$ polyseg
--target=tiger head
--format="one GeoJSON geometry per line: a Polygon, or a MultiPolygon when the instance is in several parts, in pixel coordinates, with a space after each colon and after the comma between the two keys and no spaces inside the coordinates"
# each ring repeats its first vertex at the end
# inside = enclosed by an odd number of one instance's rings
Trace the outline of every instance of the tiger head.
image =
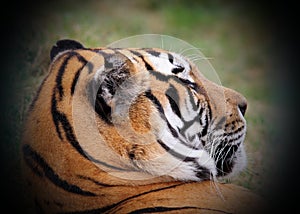
{"type": "MultiPolygon", "coordinates": [[[[85,68],[81,67],[80,74],[76,79],[76,83],[72,84],[74,92],[72,113],[74,128],[80,145],[89,158],[113,165],[118,165],[119,168],[136,171],[140,171],[153,176],[169,176],[177,180],[191,180],[198,181],[231,176],[244,168],[246,163],[246,157],[243,143],[246,131],[246,123],[244,116],[247,106],[246,99],[240,94],[233,90],[214,83],[205,78],[192,62],[179,54],[156,48],[125,48],[97,48],[93,49],[81,48],[76,48],[76,54],[85,57],[90,52],[85,68]],[[105,154],[101,153],[103,144],[107,147],[105,154]],[[91,128],[91,114],[96,129],[91,128]]],[[[68,53],[70,50],[55,54],[54,62],[68,53]]],[[[73,69],[74,75],[79,69],[73,69]]]]}

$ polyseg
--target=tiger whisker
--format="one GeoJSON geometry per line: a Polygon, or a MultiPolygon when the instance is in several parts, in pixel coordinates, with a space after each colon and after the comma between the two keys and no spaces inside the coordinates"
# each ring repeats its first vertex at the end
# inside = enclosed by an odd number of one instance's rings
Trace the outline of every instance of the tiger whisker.
{"type": "Polygon", "coordinates": [[[225,157],[226,157],[225,153],[222,152],[226,149],[225,148],[228,144],[227,142],[224,147],[221,149],[217,158],[217,163],[219,160],[223,160],[224,158],[225,157]]]}
{"type": "Polygon", "coordinates": [[[193,59],[189,59],[193,62],[201,60],[211,60],[214,58],[210,57],[203,57],[201,58],[196,58],[192,60],[193,59]]]}
{"type": "Polygon", "coordinates": [[[224,154],[222,154],[228,144],[228,142],[226,142],[226,143],[223,147],[218,153],[218,155],[215,160],[217,163],[220,159],[221,161],[221,157],[222,159],[224,154]]]}
{"type": "Polygon", "coordinates": [[[206,58],[202,56],[199,56],[199,54],[191,54],[189,55],[185,55],[185,57],[191,60],[193,58],[206,58]]]}
{"type": "MultiPolygon", "coordinates": [[[[168,50],[169,52],[173,52],[172,48],[173,49],[172,43],[171,42],[170,47],[168,50]]],[[[183,49],[179,50],[182,51],[182,50],[183,49]]]]}
{"type": "Polygon", "coordinates": [[[210,185],[212,189],[214,189],[218,196],[220,196],[220,197],[223,201],[225,200],[223,195],[221,191],[217,181],[215,177],[216,176],[211,175],[210,178],[210,185]]]}
{"type": "Polygon", "coordinates": [[[224,161],[225,161],[228,154],[233,146],[234,145],[231,145],[228,150],[226,154],[225,154],[223,159],[222,160],[221,167],[222,165],[222,170],[223,172],[224,161]]]}
{"type": "Polygon", "coordinates": [[[218,183],[216,180],[216,179],[215,177],[213,183],[216,191],[223,201],[225,200],[225,199],[222,193],[218,183]]]}
{"type": "Polygon", "coordinates": [[[191,47],[193,48],[189,48],[184,50],[178,53],[181,55],[183,55],[184,52],[192,50],[196,50],[201,51],[201,48],[191,47]]]}
{"type": "Polygon", "coordinates": [[[212,144],[211,146],[210,153],[209,153],[212,158],[214,159],[214,151],[215,149],[214,148],[215,144],[212,144]]]}

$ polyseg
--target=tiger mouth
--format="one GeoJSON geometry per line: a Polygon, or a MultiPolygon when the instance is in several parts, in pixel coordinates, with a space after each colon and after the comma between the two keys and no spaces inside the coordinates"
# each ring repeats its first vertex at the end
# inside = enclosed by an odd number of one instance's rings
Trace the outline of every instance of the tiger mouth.
{"type": "Polygon", "coordinates": [[[217,175],[218,177],[222,177],[227,175],[232,172],[236,159],[236,153],[238,150],[239,146],[237,145],[228,145],[224,147],[222,146],[218,146],[216,149],[215,153],[216,157],[220,157],[215,160],[216,161],[217,175]]]}
{"type": "Polygon", "coordinates": [[[235,136],[231,137],[227,134],[227,138],[226,138],[222,140],[218,143],[214,145],[212,145],[213,149],[213,153],[212,156],[215,162],[215,164],[217,172],[216,176],[219,177],[224,177],[232,173],[236,170],[240,171],[242,169],[235,169],[235,167],[239,162],[243,162],[244,157],[242,153],[244,148],[242,147],[245,135],[244,129],[246,128],[242,127],[240,133],[235,136]]]}

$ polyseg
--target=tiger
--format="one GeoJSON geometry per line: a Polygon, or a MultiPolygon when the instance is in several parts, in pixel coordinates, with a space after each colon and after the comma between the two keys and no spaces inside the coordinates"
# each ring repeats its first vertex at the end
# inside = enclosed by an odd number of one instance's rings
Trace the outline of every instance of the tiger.
{"type": "Polygon", "coordinates": [[[29,108],[24,128],[21,147],[23,172],[26,185],[26,192],[36,213],[217,213],[240,213],[257,208],[262,199],[247,189],[236,185],[219,182],[222,178],[229,178],[237,174],[245,168],[247,162],[244,145],[246,130],[246,121],[244,117],[247,106],[246,98],[232,89],[226,88],[207,79],[192,61],[178,53],[158,48],[113,48],[107,47],[87,48],[77,41],[69,39],[56,41],[50,52],[50,64],[48,73],[42,82],[29,108]]]}

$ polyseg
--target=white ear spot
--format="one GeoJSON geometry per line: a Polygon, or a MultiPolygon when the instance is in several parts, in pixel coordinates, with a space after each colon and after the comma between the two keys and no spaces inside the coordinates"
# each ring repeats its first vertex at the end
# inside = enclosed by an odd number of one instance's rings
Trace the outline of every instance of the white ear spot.
{"type": "Polygon", "coordinates": [[[105,69],[104,65],[103,65],[98,69],[97,70],[95,74],[94,79],[96,82],[100,81],[98,82],[102,82],[101,76],[103,76],[101,74],[103,73],[105,69]]]}

